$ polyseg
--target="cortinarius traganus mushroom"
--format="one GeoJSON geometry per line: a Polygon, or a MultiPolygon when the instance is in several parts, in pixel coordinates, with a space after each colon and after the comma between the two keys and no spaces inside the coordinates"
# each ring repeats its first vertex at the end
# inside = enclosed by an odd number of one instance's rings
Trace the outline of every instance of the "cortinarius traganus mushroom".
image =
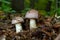
{"type": "Polygon", "coordinates": [[[24,21],[22,17],[15,17],[14,19],[13,17],[12,24],[15,24],[16,28],[16,33],[18,33],[22,31],[22,27],[21,23],[24,22],[24,21]]]}
{"type": "Polygon", "coordinates": [[[7,34],[5,30],[1,30],[3,31],[0,31],[0,40],[6,40],[6,36],[7,34]]]}
{"type": "Polygon", "coordinates": [[[4,35],[3,34],[0,38],[0,40],[6,40],[6,36],[4,35]]]}
{"type": "Polygon", "coordinates": [[[37,28],[36,23],[36,19],[38,19],[38,11],[33,9],[31,9],[31,10],[27,12],[25,18],[31,19],[30,20],[30,29],[37,28]]]}

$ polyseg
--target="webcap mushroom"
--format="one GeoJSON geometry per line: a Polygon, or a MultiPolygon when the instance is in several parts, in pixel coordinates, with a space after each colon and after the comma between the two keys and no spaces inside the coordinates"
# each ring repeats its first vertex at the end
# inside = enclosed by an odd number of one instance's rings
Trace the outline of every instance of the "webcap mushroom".
{"type": "Polygon", "coordinates": [[[14,19],[13,17],[12,24],[15,24],[16,29],[16,33],[18,33],[22,31],[22,27],[21,23],[24,22],[23,18],[21,17],[15,17],[14,19]]]}
{"type": "Polygon", "coordinates": [[[0,40],[6,40],[6,36],[4,35],[3,34],[0,38],[0,40]]]}
{"type": "Polygon", "coordinates": [[[0,31],[0,40],[6,40],[6,34],[7,34],[5,30],[1,30],[3,31],[0,31]]]}
{"type": "Polygon", "coordinates": [[[36,24],[36,20],[34,19],[38,19],[38,11],[37,11],[33,9],[31,9],[31,10],[27,12],[25,18],[26,18],[30,19],[30,29],[37,28],[36,24]]]}

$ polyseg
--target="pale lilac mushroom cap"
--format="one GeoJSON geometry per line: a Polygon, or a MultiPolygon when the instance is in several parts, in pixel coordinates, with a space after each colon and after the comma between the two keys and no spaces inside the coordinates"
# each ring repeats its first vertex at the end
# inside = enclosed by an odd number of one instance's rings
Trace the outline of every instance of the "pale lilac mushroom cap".
{"type": "Polygon", "coordinates": [[[31,9],[31,10],[27,12],[25,18],[33,18],[38,19],[38,11],[37,10],[31,9]]]}
{"type": "Polygon", "coordinates": [[[21,17],[16,17],[12,19],[12,24],[16,24],[19,23],[24,22],[23,18],[21,17]]]}

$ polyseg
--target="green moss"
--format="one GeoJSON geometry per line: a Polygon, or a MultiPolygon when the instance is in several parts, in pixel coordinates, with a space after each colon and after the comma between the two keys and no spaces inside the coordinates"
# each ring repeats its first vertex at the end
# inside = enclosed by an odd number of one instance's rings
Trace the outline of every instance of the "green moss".
{"type": "Polygon", "coordinates": [[[42,16],[47,16],[47,12],[44,10],[39,10],[39,14],[44,15],[42,16]]]}
{"type": "Polygon", "coordinates": [[[30,1],[29,0],[25,0],[24,3],[25,8],[29,8],[30,6],[30,1]]]}
{"type": "Polygon", "coordinates": [[[47,2],[48,4],[48,0],[38,0],[37,4],[36,2],[35,4],[35,8],[40,10],[41,9],[45,9],[46,7],[47,2]]]}

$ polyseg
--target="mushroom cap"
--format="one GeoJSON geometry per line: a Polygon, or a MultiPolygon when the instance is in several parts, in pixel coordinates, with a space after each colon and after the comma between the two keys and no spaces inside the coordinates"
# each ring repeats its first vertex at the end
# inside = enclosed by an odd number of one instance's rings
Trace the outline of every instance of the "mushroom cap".
{"type": "Polygon", "coordinates": [[[12,24],[16,24],[21,22],[25,22],[24,21],[22,17],[16,17],[12,19],[12,24]]]}
{"type": "Polygon", "coordinates": [[[25,18],[33,18],[37,19],[38,17],[38,11],[33,9],[29,10],[31,11],[27,11],[25,18]]]}

